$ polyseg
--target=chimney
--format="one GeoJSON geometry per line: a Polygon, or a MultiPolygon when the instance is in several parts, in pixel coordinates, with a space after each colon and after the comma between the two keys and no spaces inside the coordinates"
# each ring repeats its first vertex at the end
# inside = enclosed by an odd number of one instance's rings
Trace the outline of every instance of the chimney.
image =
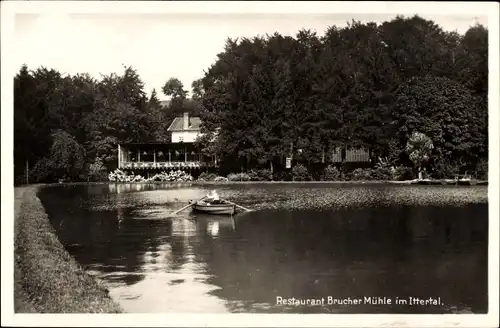
{"type": "Polygon", "coordinates": [[[189,123],[189,114],[188,112],[184,112],[183,119],[183,129],[186,130],[188,129],[190,124],[189,123]]]}

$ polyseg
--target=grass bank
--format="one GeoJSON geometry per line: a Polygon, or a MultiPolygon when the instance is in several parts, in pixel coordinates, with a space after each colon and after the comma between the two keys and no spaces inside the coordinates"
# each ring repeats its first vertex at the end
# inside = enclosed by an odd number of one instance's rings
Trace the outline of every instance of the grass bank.
{"type": "Polygon", "coordinates": [[[27,313],[31,312],[46,313],[118,313],[122,312],[119,306],[109,297],[106,289],[80,267],[64,248],[60,242],[37,195],[38,188],[34,186],[15,188],[15,196],[14,259],[14,300],[16,313],[27,313]]]}

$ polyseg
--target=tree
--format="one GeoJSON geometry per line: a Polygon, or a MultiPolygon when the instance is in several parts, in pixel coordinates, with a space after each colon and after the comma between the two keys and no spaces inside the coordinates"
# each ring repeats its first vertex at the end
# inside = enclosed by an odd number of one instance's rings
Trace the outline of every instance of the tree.
{"type": "Polygon", "coordinates": [[[153,112],[161,111],[161,110],[163,107],[158,97],[157,93],[155,89],[153,89],[150,97],[148,101],[148,109],[153,112]]]}
{"type": "Polygon", "coordinates": [[[115,168],[117,164],[117,144],[127,142],[146,142],[153,139],[153,134],[158,128],[150,120],[148,114],[148,101],[143,90],[143,82],[133,68],[126,67],[123,75],[112,74],[103,77],[98,86],[98,93],[94,105],[94,109],[84,120],[88,138],[85,144],[89,160],[93,160],[100,156],[107,168],[115,168]]]}
{"type": "Polygon", "coordinates": [[[448,34],[443,31],[441,27],[434,22],[415,15],[410,18],[399,16],[392,20],[383,23],[380,27],[380,38],[386,49],[387,56],[391,60],[396,78],[392,83],[400,83],[412,77],[423,76],[430,74],[436,76],[443,76],[443,74],[449,74],[449,69],[442,70],[446,67],[451,67],[453,52],[449,50],[448,34]]]}
{"type": "Polygon", "coordinates": [[[85,161],[85,148],[77,142],[74,137],[61,130],[57,130],[52,135],[53,142],[49,154],[37,162],[32,172],[35,181],[43,182],[47,179],[68,179],[74,181],[80,179],[84,169],[85,161]]]}
{"type": "Polygon", "coordinates": [[[471,91],[474,96],[482,96],[487,95],[488,91],[488,30],[483,26],[479,24],[469,28],[459,43],[457,51],[456,60],[456,77],[459,82],[471,91]]]}
{"type": "Polygon", "coordinates": [[[424,134],[417,131],[414,131],[408,141],[406,147],[406,151],[408,154],[410,159],[414,164],[417,170],[420,179],[422,179],[422,167],[424,163],[428,161],[431,152],[433,148],[433,144],[431,139],[424,134]]]}
{"type": "Polygon", "coordinates": [[[457,82],[446,78],[428,76],[421,78],[413,78],[399,87],[395,97],[396,101],[393,110],[393,118],[398,130],[398,136],[402,146],[415,130],[430,137],[434,145],[436,157],[440,160],[448,161],[452,163],[464,162],[474,166],[487,150],[483,148],[483,141],[486,137],[482,131],[482,123],[478,108],[468,90],[457,82]]]}
{"type": "Polygon", "coordinates": [[[191,86],[192,90],[192,99],[196,101],[201,101],[202,98],[204,94],[203,83],[202,79],[198,79],[198,80],[193,81],[191,86]]]}
{"type": "Polygon", "coordinates": [[[94,162],[89,165],[88,174],[88,179],[94,181],[106,181],[107,177],[107,171],[105,165],[104,167],[104,163],[100,157],[97,157],[94,162]]]}
{"type": "Polygon", "coordinates": [[[53,140],[50,155],[50,159],[57,176],[65,178],[78,179],[84,168],[85,158],[85,148],[77,142],[74,138],[66,132],[58,130],[52,134],[53,140]]]}
{"type": "Polygon", "coordinates": [[[151,136],[154,141],[159,142],[168,142],[170,137],[167,130],[169,124],[167,115],[166,110],[159,100],[155,89],[153,89],[150,97],[148,101],[148,115],[149,125],[155,128],[151,136]]]}
{"type": "Polygon", "coordinates": [[[174,100],[178,100],[181,101],[185,99],[186,99],[188,92],[184,89],[184,85],[183,84],[179,79],[175,78],[169,78],[171,79],[167,80],[162,88],[163,93],[167,96],[171,97],[173,101],[174,100]]]}
{"type": "Polygon", "coordinates": [[[477,119],[480,124],[480,131],[483,136],[482,143],[482,152],[481,156],[487,158],[486,154],[488,147],[488,31],[484,26],[477,24],[469,29],[462,38],[458,48],[456,75],[456,80],[468,89],[473,97],[478,109],[477,115],[477,119]]]}

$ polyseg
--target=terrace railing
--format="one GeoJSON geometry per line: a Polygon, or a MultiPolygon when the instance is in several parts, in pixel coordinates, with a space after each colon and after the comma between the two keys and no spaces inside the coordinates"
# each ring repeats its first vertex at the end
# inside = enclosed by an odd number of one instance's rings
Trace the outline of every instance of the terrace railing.
{"type": "Polygon", "coordinates": [[[161,162],[155,161],[157,162],[121,162],[119,169],[162,169],[185,168],[198,168],[202,167],[213,166],[215,163],[209,163],[198,161],[181,161],[161,162]]]}

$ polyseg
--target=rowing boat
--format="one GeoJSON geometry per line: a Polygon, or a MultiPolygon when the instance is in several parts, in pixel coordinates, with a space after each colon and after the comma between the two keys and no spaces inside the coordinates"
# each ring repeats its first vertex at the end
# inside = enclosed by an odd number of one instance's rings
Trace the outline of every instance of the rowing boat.
{"type": "Polygon", "coordinates": [[[198,212],[202,212],[207,214],[222,215],[231,215],[235,214],[236,210],[236,206],[222,201],[215,203],[208,202],[202,201],[198,201],[196,202],[192,202],[192,207],[193,211],[198,212]]]}

